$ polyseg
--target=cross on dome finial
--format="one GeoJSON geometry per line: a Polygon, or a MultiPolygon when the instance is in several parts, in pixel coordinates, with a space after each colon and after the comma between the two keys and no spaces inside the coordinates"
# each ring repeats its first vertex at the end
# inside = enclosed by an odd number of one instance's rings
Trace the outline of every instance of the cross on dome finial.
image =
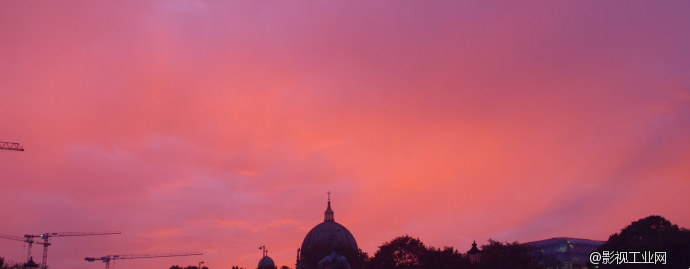
{"type": "Polygon", "coordinates": [[[331,194],[329,190],[327,194],[328,194],[328,200],[330,203],[330,194],[331,194]]]}

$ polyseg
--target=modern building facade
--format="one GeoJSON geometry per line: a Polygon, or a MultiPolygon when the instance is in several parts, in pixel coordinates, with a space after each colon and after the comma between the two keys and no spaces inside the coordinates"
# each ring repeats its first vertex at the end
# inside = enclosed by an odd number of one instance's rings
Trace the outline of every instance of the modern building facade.
{"type": "Polygon", "coordinates": [[[593,269],[586,267],[591,252],[596,250],[600,246],[605,243],[605,241],[601,241],[563,237],[549,239],[525,243],[523,244],[532,247],[532,255],[537,255],[540,253],[545,256],[549,256],[554,257],[562,263],[555,269],[593,269]]]}

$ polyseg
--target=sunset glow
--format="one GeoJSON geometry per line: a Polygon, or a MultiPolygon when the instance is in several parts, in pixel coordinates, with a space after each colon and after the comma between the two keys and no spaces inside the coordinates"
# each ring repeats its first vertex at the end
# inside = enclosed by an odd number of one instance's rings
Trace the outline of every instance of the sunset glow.
{"type": "MultiPolygon", "coordinates": [[[[47,260],[52,269],[100,269],[103,263],[86,263],[83,258],[115,254],[136,254],[201,251],[203,256],[117,261],[115,267],[168,269],[172,264],[197,265],[202,259],[209,268],[256,267],[264,244],[277,265],[295,266],[296,251],[308,231],[322,221],[329,190],[335,220],[350,229],[361,249],[371,254],[383,243],[406,233],[430,245],[469,249],[474,239],[479,245],[491,240],[527,242],[561,236],[603,240],[636,219],[658,214],[683,227],[690,227],[690,15],[690,1],[500,1],[202,1],[5,1],[0,4],[0,115],[0,141],[19,142],[25,152],[0,151],[0,234],[22,236],[29,233],[119,230],[123,234],[54,239],[47,260]]],[[[0,242],[0,256],[17,261],[26,260],[22,243],[4,240],[0,242]]],[[[34,246],[34,260],[41,256],[42,247],[34,246]]]]}

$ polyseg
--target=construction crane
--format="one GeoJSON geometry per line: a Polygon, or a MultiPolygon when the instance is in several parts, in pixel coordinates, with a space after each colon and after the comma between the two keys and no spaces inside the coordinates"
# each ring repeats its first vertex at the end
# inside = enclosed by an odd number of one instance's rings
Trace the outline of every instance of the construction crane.
{"type": "MultiPolygon", "coordinates": [[[[44,240],[41,244],[44,246],[43,257],[41,268],[47,268],[47,254],[48,246],[51,245],[50,238],[55,237],[83,236],[104,235],[121,234],[121,231],[105,231],[103,232],[71,232],[49,233],[45,233],[38,235],[25,235],[25,237],[33,239],[35,237],[39,237],[44,240]]],[[[30,258],[31,245],[29,245],[29,256],[30,258]]]]}
{"type": "Polygon", "coordinates": [[[102,235],[121,234],[121,231],[108,231],[104,232],[73,232],[51,233],[46,233],[38,235],[25,235],[22,237],[0,234],[0,238],[8,239],[28,243],[27,262],[32,261],[32,257],[31,253],[33,244],[39,244],[44,246],[43,255],[43,259],[41,264],[41,268],[46,268],[47,264],[47,252],[48,248],[51,244],[50,242],[50,238],[55,237],[80,236],[102,235]],[[39,242],[33,239],[35,238],[39,238],[43,239],[43,242],[39,242]]]}
{"type": "Polygon", "coordinates": [[[184,253],[178,253],[156,254],[139,254],[117,255],[109,255],[102,257],[98,258],[92,257],[86,257],[85,260],[89,262],[93,262],[97,260],[100,260],[107,264],[104,268],[109,269],[110,263],[111,260],[130,259],[156,258],[167,257],[185,256],[200,255],[204,254],[200,252],[186,252],[184,253]]]}
{"type": "Polygon", "coordinates": [[[0,238],[1,238],[23,242],[28,243],[28,248],[27,263],[29,263],[29,261],[32,261],[31,252],[32,244],[41,244],[43,245],[44,243],[33,240],[34,236],[27,236],[23,237],[15,236],[0,234],[0,238]]]}
{"type": "Polygon", "coordinates": [[[9,142],[4,142],[0,141],[0,149],[5,150],[24,151],[24,148],[17,143],[9,142]]]}

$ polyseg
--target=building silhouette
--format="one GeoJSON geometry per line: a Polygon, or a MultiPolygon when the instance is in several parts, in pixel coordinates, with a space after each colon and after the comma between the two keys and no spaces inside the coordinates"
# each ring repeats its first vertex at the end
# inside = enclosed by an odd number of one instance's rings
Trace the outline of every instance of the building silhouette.
{"type": "Polygon", "coordinates": [[[559,237],[549,239],[524,243],[524,245],[532,247],[531,254],[535,256],[540,254],[546,257],[553,257],[562,263],[555,269],[585,269],[591,252],[596,250],[600,246],[605,243],[605,241],[601,241],[563,237],[559,237]]]}
{"type": "Polygon", "coordinates": [[[314,227],[308,232],[303,241],[301,246],[297,251],[296,268],[311,268],[314,260],[325,257],[330,251],[330,246],[334,243],[346,251],[359,251],[356,240],[350,231],[342,225],[334,221],[334,212],[331,207],[330,196],[330,191],[329,194],[327,208],[324,214],[324,221],[314,227]],[[326,255],[323,255],[324,251],[327,251],[326,255]]]}

